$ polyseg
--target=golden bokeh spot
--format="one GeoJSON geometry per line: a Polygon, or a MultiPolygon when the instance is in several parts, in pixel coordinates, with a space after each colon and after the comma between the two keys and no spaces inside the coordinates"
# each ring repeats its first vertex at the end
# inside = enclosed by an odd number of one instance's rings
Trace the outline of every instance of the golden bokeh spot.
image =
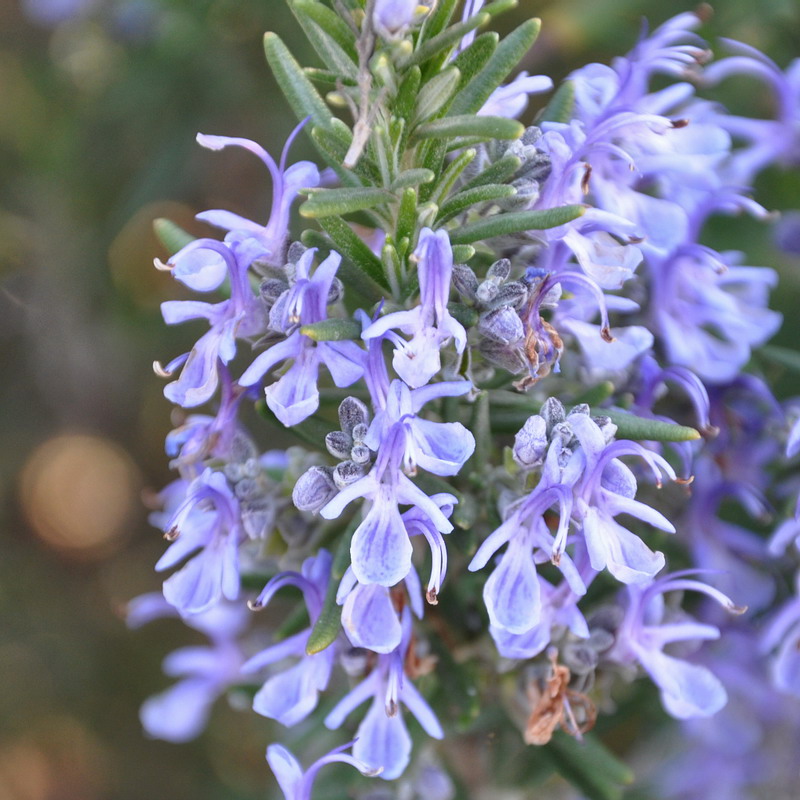
{"type": "Polygon", "coordinates": [[[27,520],[40,538],[55,548],[84,557],[104,557],[121,543],[130,531],[129,520],[135,505],[141,482],[137,468],[125,450],[110,440],[83,434],[62,434],[43,443],[29,457],[21,473],[20,488],[20,501],[27,520]]]}

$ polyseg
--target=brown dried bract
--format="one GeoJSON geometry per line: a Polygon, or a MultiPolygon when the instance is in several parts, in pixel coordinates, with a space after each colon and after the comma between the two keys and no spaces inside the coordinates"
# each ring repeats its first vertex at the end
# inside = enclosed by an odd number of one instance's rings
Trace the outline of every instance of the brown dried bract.
{"type": "Polygon", "coordinates": [[[542,688],[540,681],[533,681],[529,684],[527,692],[531,705],[531,712],[524,731],[524,739],[527,744],[544,745],[550,741],[555,730],[560,728],[570,735],[578,738],[594,726],[596,719],[596,709],[594,703],[584,694],[569,688],[570,672],[566,666],[557,664],[558,652],[553,650],[550,654],[551,662],[551,674],[542,688]],[[576,710],[583,721],[579,722],[576,716],[576,710]]]}
{"type": "Polygon", "coordinates": [[[416,638],[412,635],[406,654],[404,665],[405,674],[413,680],[420,676],[430,674],[435,668],[438,659],[435,655],[419,656],[416,651],[416,638]]]}

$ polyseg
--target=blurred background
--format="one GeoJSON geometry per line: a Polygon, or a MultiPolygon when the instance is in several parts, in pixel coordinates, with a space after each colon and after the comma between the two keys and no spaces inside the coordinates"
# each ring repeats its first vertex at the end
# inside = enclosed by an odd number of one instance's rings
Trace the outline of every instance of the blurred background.
{"type": "MultiPolygon", "coordinates": [[[[283,0],[0,0],[0,350],[4,368],[0,391],[2,518],[0,525],[0,800],[140,800],[266,797],[273,781],[264,762],[264,746],[275,738],[267,720],[217,705],[208,732],[192,745],[173,745],[144,738],[137,716],[140,702],[169,683],[160,673],[160,658],[193,635],[166,621],[129,633],[119,615],[127,599],[161,585],[152,567],[164,548],[160,533],[147,525],[145,499],[169,480],[162,440],[170,427],[170,408],[150,364],[187,350],[197,329],[163,326],[158,303],[179,294],[174,280],[152,268],[153,256],[165,256],[151,232],[152,219],[167,216],[196,233],[204,232],[191,218],[205,208],[227,208],[256,219],[266,219],[270,194],[267,172],[244,153],[213,154],[195,145],[195,132],[251,137],[276,154],[294,123],[264,62],[260,37],[267,28],[285,36],[301,63],[316,64],[283,0]]],[[[643,15],[655,25],[694,4],[664,0],[521,0],[519,9],[501,20],[507,29],[531,14],[543,17],[543,34],[524,67],[559,79],[588,60],[608,61],[633,45],[643,15]]],[[[785,65],[800,52],[800,9],[794,0],[723,0],[705,32],[745,40],[785,65]]],[[[800,260],[775,248],[771,230],[749,220],[717,225],[710,235],[753,254],[747,262],[779,268],[783,282],[772,303],[794,318],[777,342],[796,347],[800,260]]],[[[760,201],[777,210],[800,205],[800,174],[766,173],[756,191],[760,201]]],[[[753,95],[724,98],[756,114],[769,115],[768,98],[753,85],[753,95]]],[[[781,394],[800,393],[794,376],[776,373],[781,394]]],[[[293,157],[314,157],[300,140],[293,157]]]]}

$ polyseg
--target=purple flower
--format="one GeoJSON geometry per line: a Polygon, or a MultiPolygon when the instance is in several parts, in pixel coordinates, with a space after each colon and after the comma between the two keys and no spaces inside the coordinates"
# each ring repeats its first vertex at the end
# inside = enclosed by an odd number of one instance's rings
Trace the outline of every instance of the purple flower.
{"type": "Polygon", "coordinates": [[[420,304],[412,310],[394,312],[379,319],[366,329],[362,335],[365,340],[384,337],[391,329],[399,329],[413,337],[408,343],[396,334],[388,334],[395,346],[393,365],[398,375],[412,388],[418,388],[428,383],[441,369],[440,348],[454,338],[457,353],[463,352],[466,342],[466,332],[461,324],[452,317],[447,309],[453,265],[452,251],[447,233],[444,229],[436,232],[426,227],[420,234],[418,246],[413,255],[418,259],[418,272],[420,291],[420,304]]]}
{"type": "Polygon", "coordinates": [[[430,707],[404,673],[404,664],[412,633],[410,609],[405,608],[402,617],[402,642],[392,653],[379,655],[377,663],[371,673],[339,702],[325,719],[325,725],[331,729],[339,728],[350,713],[372,697],[372,702],[369,710],[359,726],[353,752],[354,756],[372,769],[381,769],[380,777],[386,780],[393,780],[401,775],[409,763],[412,743],[400,711],[401,704],[408,708],[429,736],[440,739],[444,736],[443,730],[430,707]]]}
{"type": "Polygon", "coordinates": [[[732,613],[740,613],[745,609],[737,608],[728,597],[712,587],[690,578],[691,570],[667,575],[649,584],[631,584],[626,589],[627,604],[624,619],[617,633],[615,644],[607,656],[610,660],[623,664],[638,662],[660,689],[662,702],[670,716],[680,719],[711,716],[726,704],[727,695],[720,681],[705,667],[665,654],[664,647],[676,642],[719,638],[719,628],[697,622],[685,615],[676,619],[671,618],[665,606],[663,595],[671,591],[694,591],[704,594],[732,613]]]}
{"type": "Polygon", "coordinates": [[[265,389],[267,404],[279,420],[286,426],[296,425],[314,413],[320,404],[317,380],[320,363],[325,364],[337,386],[346,387],[358,380],[364,373],[364,351],[353,341],[315,341],[300,332],[300,327],[326,320],[329,292],[342,257],[333,251],[315,270],[312,276],[310,272],[316,249],[306,250],[297,262],[294,285],[281,296],[270,313],[270,322],[287,334],[286,339],[272,346],[257,357],[239,379],[241,386],[252,386],[258,383],[265,374],[286,360],[293,360],[292,366],[280,378],[265,389]]]}
{"type": "Polygon", "coordinates": [[[732,179],[746,185],[767,165],[776,162],[786,166],[796,165],[800,151],[800,137],[797,130],[797,122],[800,117],[800,59],[795,59],[784,72],[770,59],[753,47],[731,40],[723,40],[735,54],[708,67],[703,76],[706,83],[716,84],[733,75],[748,75],[762,81],[773,93],[777,110],[777,120],[756,120],[728,114],[718,114],[717,123],[732,135],[748,142],[748,146],[734,155],[731,167],[732,179]]]}
{"type": "Polygon", "coordinates": [[[651,314],[654,329],[660,334],[671,363],[692,368],[708,382],[721,383],[733,380],[750,357],[751,349],[766,342],[780,326],[781,315],[767,307],[768,291],[777,283],[777,275],[773,269],[737,266],[738,253],[719,254],[698,245],[687,245],[676,250],[654,270],[654,296],[659,300],[652,305],[651,314]]]}
{"type": "Polygon", "coordinates": [[[770,620],[762,635],[760,649],[764,654],[776,650],[771,662],[771,675],[773,685],[780,691],[800,698],[800,571],[795,575],[795,596],[788,600],[770,620]]]}
{"type": "Polygon", "coordinates": [[[283,586],[295,586],[302,591],[311,624],[307,629],[265,649],[247,661],[243,667],[243,673],[251,673],[289,657],[300,657],[295,665],[269,678],[254,697],[253,708],[257,713],[276,720],[289,727],[308,716],[316,707],[319,693],[327,687],[337,650],[336,646],[330,646],[318,653],[310,655],[306,653],[306,646],[313,627],[320,615],[329,579],[332,559],[328,551],[322,548],[316,556],[306,559],[300,572],[282,572],[271,579],[252,606],[253,610],[264,608],[283,586]]]}
{"type": "Polygon", "coordinates": [[[273,198],[269,221],[265,227],[231,212],[223,210],[210,210],[197,215],[200,220],[227,231],[225,241],[236,255],[237,261],[247,268],[257,259],[276,267],[283,267],[289,228],[289,218],[291,206],[300,189],[317,187],[321,179],[317,168],[312,162],[302,161],[287,168],[286,163],[290,147],[308,120],[304,120],[294,130],[284,146],[279,164],[258,144],[249,139],[198,134],[197,140],[202,146],[218,151],[230,146],[242,147],[259,157],[271,173],[273,198]]]}
{"type": "Polygon", "coordinates": [[[568,583],[564,582],[557,587],[539,576],[538,581],[541,600],[539,621],[532,627],[523,633],[514,633],[505,628],[490,624],[490,632],[500,655],[507,658],[522,659],[530,659],[542,653],[551,641],[553,628],[564,628],[579,638],[588,638],[590,634],[586,621],[577,604],[580,596],[573,592],[568,583]]]}
{"type": "Polygon", "coordinates": [[[343,763],[351,765],[360,771],[363,775],[371,777],[379,774],[353,756],[345,754],[343,751],[351,747],[352,742],[335,749],[315,762],[304,773],[299,763],[287,749],[279,744],[272,744],[267,748],[266,757],[284,796],[285,800],[311,800],[311,793],[317,773],[324,765],[335,763],[343,763]]]}
{"type": "Polygon", "coordinates": [[[177,357],[164,368],[156,367],[164,376],[169,376],[182,366],[180,377],[165,387],[164,393],[169,400],[185,407],[194,407],[209,400],[218,387],[220,363],[227,364],[236,356],[236,338],[257,335],[262,331],[266,321],[263,306],[250,287],[247,275],[247,265],[240,262],[226,244],[210,239],[199,239],[190,243],[171,258],[169,264],[174,277],[196,291],[211,291],[219,287],[226,276],[230,279],[231,294],[229,299],[213,304],[197,301],[165,301],[161,307],[166,324],[176,324],[195,319],[207,319],[211,328],[197,342],[190,352],[177,357]]]}
{"type": "MultiPolygon", "coordinates": [[[[337,592],[337,603],[342,606],[342,628],[353,646],[367,649],[377,653],[390,653],[402,643],[402,625],[393,598],[397,596],[396,589],[390,589],[379,584],[359,584],[351,566],[343,577],[337,592]]],[[[405,586],[412,610],[419,619],[423,616],[423,608],[419,579],[413,566],[404,580],[405,586]]]]}
{"type": "MultiPolygon", "coordinates": [[[[205,727],[211,706],[229,687],[241,679],[242,654],[236,640],[248,624],[247,615],[244,607],[221,603],[201,614],[185,616],[182,621],[210,638],[212,646],[190,646],[174,651],[163,661],[163,671],[169,676],[182,678],[173,687],[149,699],[141,707],[140,716],[144,728],[150,736],[173,742],[186,742],[200,734],[205,727]]],[[[135,628],[160,617],[177,616],[176,609],[167,603],[162,595],[153,593],[135,598],[128,606],[127,621],[129,627],[135,628]]]]}
{"type": "MultiPolygon", "coordinates": [[[[618,459],[630,455],[641,457],[651,469],[659,486],[662,474],[673,480],[677,477],[673,469],[664,458],[635,442],[621,441],[607,442],[604,433],[587,414],[572,414],[569,419],[570,425],[581,446],[581,476],[574,486],[573,520],[580,525],[592,567],[599,571],[606,568],[619,580],[625,583],[640,582],[653,577],[665,565],[663,554],[651,552],[641,539],[615,520],[616,515],[626,514],[667,532],[674,533],[675,528],[661,513],[635,499],[637,483],[632,471],[618,459]]],[[[556,557],[567,543],[563,537],[555,545],[556,557]]]]}
{"type": "Polygon", "coordinates": [[[188,557],[186,564],[166,580],[163,587],[165,598],[183,614],[198,614],[211,608],[225,598],[233,601],[239,596],[238,548],[244,536],[240,521],[238,502],[222,472],[207,469],[188,485],[183,481],[175,482],[166,497],[169,503],[165,534],[172,543],[156,564],[156,570],[161,571],[172,568],[188,557]]]}
{"type": "Polygon", "coordinates": [[[480,546],[468,568],[473,571],[483,568],[505,543],[509,546],[484,587],[484,599],[492,625],[511,634],[524,634],[540,624],[542,617],[541,582],[534,564],[551,561],[559,567],[573,594],[582,595],[597,572],[606,569],[623,583],[647,581],[664,566],[664,555],[652,552],[641,539],[614,519],[624,513],[672,533],[675,529],[663,515],[636,499],[637,483],[632,471],[618,459],[631,455],[642,457],[660,481],[661,474],[676,478],[671,466],[660,456],[633,442],[612,440],[616,427],[606,421],[602,429],[582,408],[565,417],[563,407],[553,399],[543,406],[539,420],[529,421],[517,437],[514,454],[518,462],[535,469],[544,460],[537,486],[529,495],[509,507],[506,519],[480,546]],[[557,507],[560,519],[555,536],[551,533],[543,515],[553,507],[557,507]],[[575,541],[573,558],[566,551],[571,522],[581,535],[575,541]],[[544,456],[543,428],[550,439],[544,456]]]}
{"type": "MultiPolygon", "coordinates": [[[[468,381],[442,382],[411,391],[402,381],[395,380],[390,387],[386,408],[377,412],[364,441],[378,456],[369,474],[347,486],[319,511],[325,519],[336,519],[349,503],[359,498],[370,499],[371,504],[364,519],[355,532],[351,544],[352,568],[359,582],[391,586],[405,578],[411,568],[411,543],[398,505],[405,504],[416,506],[440,533],[449,533],[453,527],[438,504],[411,481],[407,475],[415,475],[418,467],[441,476],[456,475],[475,449],[474,437],[459,423],[436,423],[417,416],[424,404],[436,398],[462,395],[471,389],[468,381]]],[[[452,508],[453,498],[444,507],[452,508]]]]}

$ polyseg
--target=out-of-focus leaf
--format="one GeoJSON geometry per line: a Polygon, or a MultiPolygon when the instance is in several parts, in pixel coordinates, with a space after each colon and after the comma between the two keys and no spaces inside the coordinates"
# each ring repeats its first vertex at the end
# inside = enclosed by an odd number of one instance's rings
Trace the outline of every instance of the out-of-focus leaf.
{"type": "Polygon", "coordinates": [[[586,736],[580,742],[558,730],[549,743],[541,749],[552,759],[559,773],[583,793],[590,800],[622,800],[624,787],[632,782],[634,777],[630,769],[612,754],[596,737],[586,736]]]}
{"type": "Polygon", "coordinates": [[[310,115],[314,125],[324,128],[330,128],[332,115],[323,99],[280,38],[275,33],[269,32],[264,35],[264,47],[267,59],[275,77],[289,104],[300,121],[310,115]]]}
{"type": "Polygon", "coordinates": [[[547,121],[563,123],[569,122],[573,114],[575,99],[575,94],[574,83],[571,81],[564,81],[558,88],[548,104],[542,112],[538,120],[542,122],[547,121]]]}
{"type": "Polygon", "coordinates": [[[423,86],[418,95],[413,119],[414,123],[429,119],[438,113],[451,99],[461,79],[461,75],[458,69],[454,67],[450,67],[437,75],[423,86]]]}
{"type": "Polygon", "coordinates": [[[357,321],[349,319],[327,319],[316,323],[304,325],[300,328],[300,333],[316,341],[338,341],[360,339],[361,335],[361,326],[357,321]]]}
{"type": "Polygon", "coordinates": [[[170,220],[163,218],[158,218],[153,221],[153,228],[156,235],[159,240],[171,256],[193,241],[195,241],[195,237],[170,220]]]}

